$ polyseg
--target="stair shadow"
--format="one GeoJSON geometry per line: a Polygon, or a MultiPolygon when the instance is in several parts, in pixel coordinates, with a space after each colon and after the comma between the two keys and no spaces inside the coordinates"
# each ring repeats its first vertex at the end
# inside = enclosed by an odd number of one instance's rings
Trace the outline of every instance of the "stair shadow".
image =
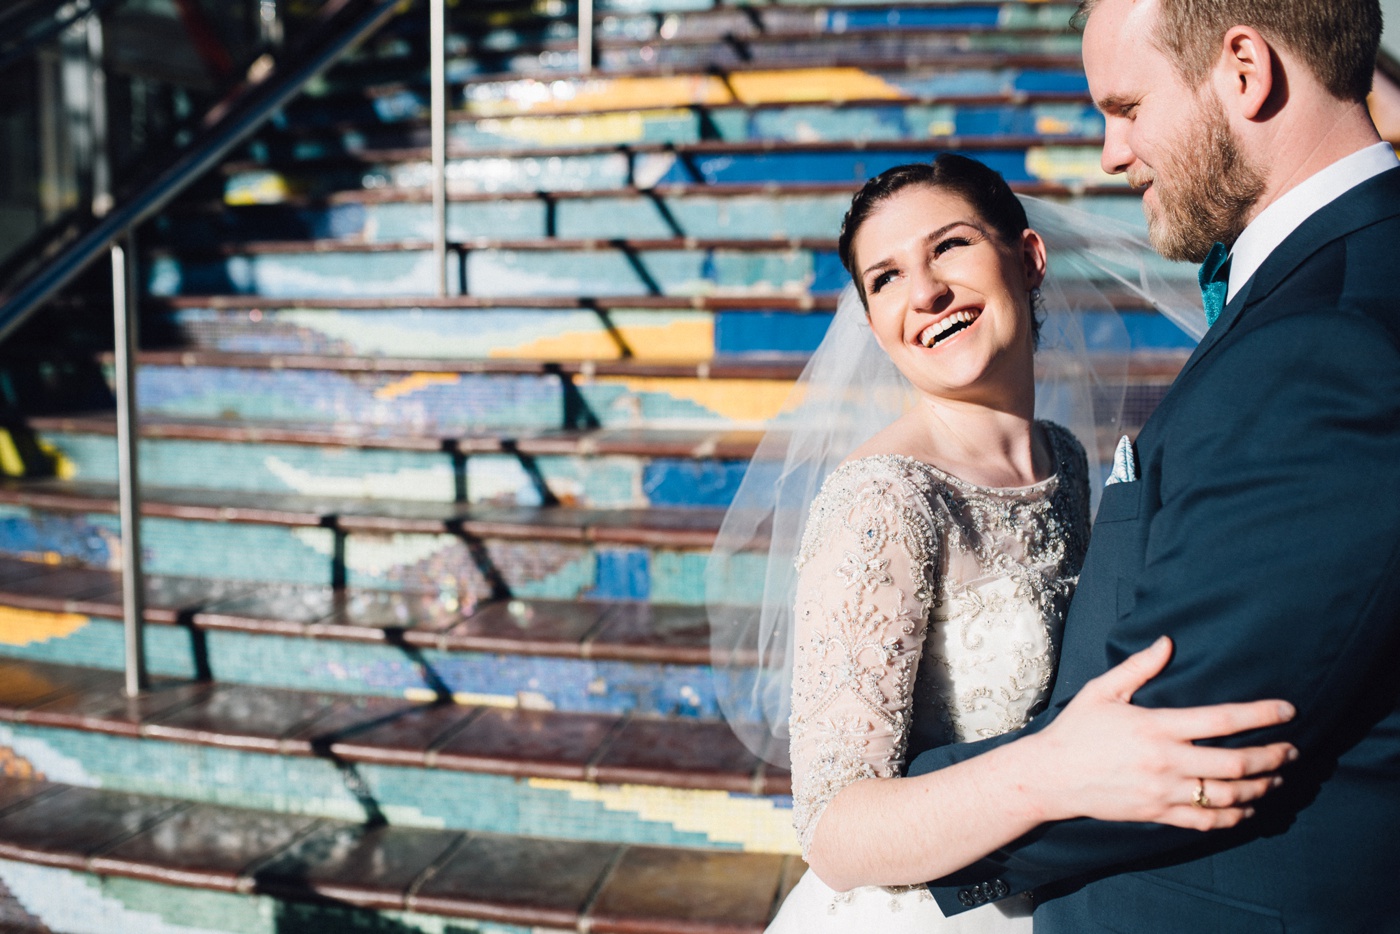
{"type": "MultiPolygon", "coordinates": [[[[424,928],[395,920],[370,909],[362,908],[322,897],[314,901],[297,902],[276,900],[272,930],[277,934],[345,934],[352,931],[356,934],[423,934],[424,928]]],[[[432,928],[442,934],[479,934],[481,928],[475,924],[461,925],[448,921],[444,926],[432,928]]]]}

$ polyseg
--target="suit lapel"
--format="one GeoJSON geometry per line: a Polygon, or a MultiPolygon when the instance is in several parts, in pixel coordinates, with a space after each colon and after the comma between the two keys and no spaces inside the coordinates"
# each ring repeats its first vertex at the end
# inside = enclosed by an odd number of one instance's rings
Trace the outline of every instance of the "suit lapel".
{"type": "Polygon", "coordinates": [[[1326,245],[1359,229],[1400,214],[1400,167],[1385,172],[1359,185],[1313,214],[1275,249],[1251,278],[1227,305],[1214,325],[1210,328],[1177,377],[1177,383],[1226,336],[1240,318],[1247,306],[1263,301],[1297,268],[1326,245]]]}

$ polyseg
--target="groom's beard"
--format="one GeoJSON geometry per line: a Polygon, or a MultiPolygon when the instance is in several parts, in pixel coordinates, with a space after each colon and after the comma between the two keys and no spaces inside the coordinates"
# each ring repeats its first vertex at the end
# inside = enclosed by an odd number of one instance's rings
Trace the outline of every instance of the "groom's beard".
{"type": "Polygon", "coordinates": [[[1168,259],[1202,263],[1216,241],[1232,246],[1247,224],[1247,214],[1264,192],[1265,176],[1242,155],[1232,134],[1222,105],[1212,91],[1200,101],[1199,116],[1177,148],[1164,154],[1152,175],[1128,177],[1135,186],[1153,182],[1158,207],[1147,209],[1150,239],[1155,249],[1168,259]]]}

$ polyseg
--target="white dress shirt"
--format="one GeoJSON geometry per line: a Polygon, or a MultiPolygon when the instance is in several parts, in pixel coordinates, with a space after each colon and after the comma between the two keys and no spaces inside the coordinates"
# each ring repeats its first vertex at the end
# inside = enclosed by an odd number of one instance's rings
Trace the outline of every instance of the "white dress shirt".
{"type": "Polygon", "coordinates": [[[1368,147],[1341,159],[1310,177],[1272,203],[1247,226],[1232,248],[1227,300],[1232,300],[1277,247],[1313,214],[1363,182],[1400,165],[1400,161],[1392,144],[1382,142],[1368,147]]]}

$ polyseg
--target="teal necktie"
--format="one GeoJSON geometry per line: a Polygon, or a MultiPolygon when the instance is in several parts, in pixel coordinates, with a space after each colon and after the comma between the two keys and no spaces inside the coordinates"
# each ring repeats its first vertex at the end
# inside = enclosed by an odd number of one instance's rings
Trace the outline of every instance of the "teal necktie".
{"type": "Polygon", "coordinates": [[[1205,315],[1208,326],[1213,326],[1225,307],[1228,290],[1230,259],[1229,252],[1223,243],[1215,242],[1198,274],[1199,281],[1202,292],[1205,315]]]}

